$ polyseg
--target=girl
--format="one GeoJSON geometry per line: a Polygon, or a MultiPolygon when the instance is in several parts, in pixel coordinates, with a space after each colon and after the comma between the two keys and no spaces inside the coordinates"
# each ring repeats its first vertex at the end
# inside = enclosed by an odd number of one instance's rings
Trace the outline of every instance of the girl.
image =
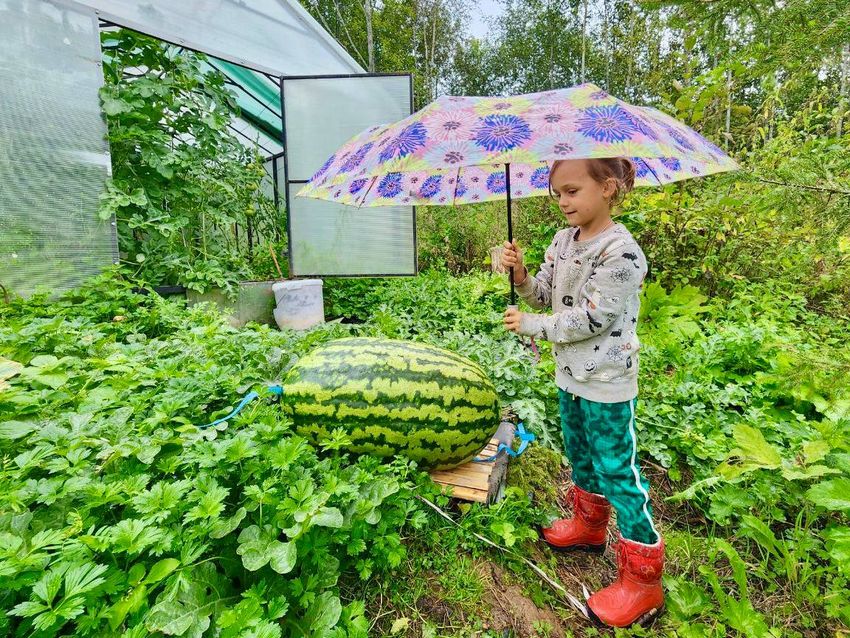
{"type": "Polygon", "coordinates": [[[608,625],[622,627],[651,618],[663,608],[663,593],[661,584],[664,544],[652,521],[647,484],[638,469],[634,419],[637,392],[639,291],[647,270],[645,256],[627,229],[611,219],[612,210],[633,187],[635,170],[628,158],[557,160],[550,171],[549,188],[570,226],[556,233],[537,275],[530,278],[518,254],[516,242],[504,244],[503,263],[512,268],[516,290],[534,309],[552,308],[553,314],[531,314],[510,307],[504,314],[504,327],[516,333],[552,341],[565,450],[572,466],[573,485],[566,494],[573,508],[573,518],[558,520],[541,532],[547,544],[561,551],[582,550],[601,554],[605,548],[611,506],[616,510],[620,537],[617,545],[618,579],[611,585],[592,595],[587,602],[592,617],[608,625]]]}

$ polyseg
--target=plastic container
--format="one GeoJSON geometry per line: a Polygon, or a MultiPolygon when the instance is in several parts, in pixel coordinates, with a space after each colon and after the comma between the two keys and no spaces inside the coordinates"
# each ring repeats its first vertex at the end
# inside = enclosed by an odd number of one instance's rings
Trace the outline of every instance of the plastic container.
{"type": "Polygon", "coordinates": [[[290,329],[303,330],[324,322],[324,312],[322,288],[323,282],[318,279],[303,279],[275,283],[272,287],[277,306],[273,312],[274,317],[280,329],[290,329]]]}

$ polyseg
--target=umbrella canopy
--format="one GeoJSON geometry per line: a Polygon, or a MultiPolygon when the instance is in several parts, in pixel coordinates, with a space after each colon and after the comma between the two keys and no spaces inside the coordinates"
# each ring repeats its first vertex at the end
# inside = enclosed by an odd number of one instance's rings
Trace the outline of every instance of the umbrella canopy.
{"type": "Polygon", "coordinates": [[[547,195],[551,162],[560,159],[630,157],[636,166],[636,185],[657,185],[739,168],[736,163],[714,144],[680,122],[654,108],[629,105],[590,83],[570,88],[508,97],[469,97],[443,96],[415,113],[395,123],[371,127],[352,138],[324,163],[297,195],[333,201],[354,206],[425,205],[448,205],[547,195]]]}

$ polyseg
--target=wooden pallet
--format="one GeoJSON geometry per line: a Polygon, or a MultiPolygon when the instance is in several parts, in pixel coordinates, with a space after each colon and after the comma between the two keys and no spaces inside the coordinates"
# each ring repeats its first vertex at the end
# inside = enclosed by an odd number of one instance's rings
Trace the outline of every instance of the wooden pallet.
{"type": "MultiPolygon", "coordinates": [[[[450,470],[441,471],[437,470],[430,472],[432,480],[443,487],[444,492],[451,488],[451,496],[458,499],[475,502],[488,503],[496,502],[501,498],[507,471],[508,455],[503,453],[495,461],[478,463],[472,461],[450,470]]],[[[478,455],[486,458],[495,455],[500,441],[494,437],[478,455]]]]}

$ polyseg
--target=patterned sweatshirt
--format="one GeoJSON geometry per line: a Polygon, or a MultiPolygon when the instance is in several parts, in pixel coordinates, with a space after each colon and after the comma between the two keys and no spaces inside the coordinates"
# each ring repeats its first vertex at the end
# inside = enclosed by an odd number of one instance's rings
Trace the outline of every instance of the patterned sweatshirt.
{"type": "Polygon", "coordinates": [[[646,257],[628,230],[621,223],[615,223],[598,235],[584,241],[575,239],[576,228],[563,229],[557,232],[545,255],[545,260],[535,277],[528,276],[515,290],[535,309],[552,308],[554,314],[523,313],[519,333],[552,342],[556,368],[556,384],[563,390],[592,401],[610,403],[632,400],[637,396],[638,358],[639,343],[636,332],[639,309],[639,291],[647,271],[646,257]]]}

